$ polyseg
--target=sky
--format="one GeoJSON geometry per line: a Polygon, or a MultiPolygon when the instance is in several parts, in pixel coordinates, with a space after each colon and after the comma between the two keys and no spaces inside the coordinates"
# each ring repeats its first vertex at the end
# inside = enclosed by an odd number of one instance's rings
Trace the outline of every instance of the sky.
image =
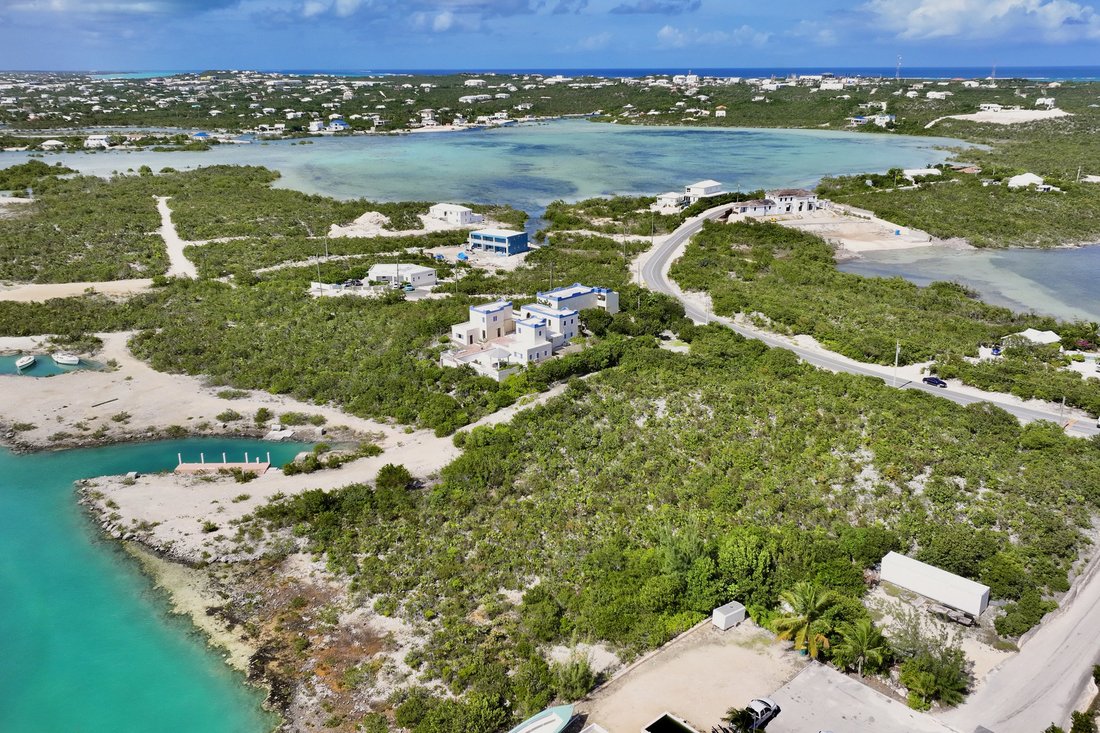
{"type": "Polygon", "coordinates": [[[892,67],[900,54],[904,66],[1041,66],[1099,64],[1100,12],[1092,2],[1067,0],[787,0],[776,4],[738,0],[0,0],[0,69],[87,70],[302,69],[357,70],[382,69],[698,68],[739,67],[892,67]]]}

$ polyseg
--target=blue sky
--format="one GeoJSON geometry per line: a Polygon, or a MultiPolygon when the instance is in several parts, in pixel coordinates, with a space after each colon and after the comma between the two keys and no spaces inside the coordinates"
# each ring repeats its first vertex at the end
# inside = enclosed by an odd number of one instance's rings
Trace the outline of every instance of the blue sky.
{"type": "Polygon", "coordinates": [[[214,68],[319,69],[420,68],[493,68],[859,66],[891,66],[899,53],[907,66],[1076,65],[1099,64],[1100,14],[1091,2],[1071,0],[788,0],[776,4],[735,0],[0,0],[0,69],[51,69],[150,70],[214,68]]]}

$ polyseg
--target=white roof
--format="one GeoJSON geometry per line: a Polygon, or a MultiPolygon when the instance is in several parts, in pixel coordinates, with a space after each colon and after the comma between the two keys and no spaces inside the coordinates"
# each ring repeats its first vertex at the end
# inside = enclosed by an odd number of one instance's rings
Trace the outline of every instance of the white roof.
{"type": "Polygon", "coordinates": [[[980,615],[988,603],[989,587],[971,580],[895,552],[890,552],[883,559],[881,565],[881,579],[912,591],[931,599],[974,615],[980,615]]]}
{"type": "Polygon", "coordinates": [[[925,176],[941,175],[940,169],[930,168],[924,169],[907,169],[903,170],[903,175],[910,178],[925,176]]]}
{"type": "Polygon", "coordinates": [[[370,268],[369,275],[370,279],[376,279],[375,274],[388,275],[398,274],[400,276],[405,276],[427,274],[435,274],[435,269],[420,265],[403,263],[393,264],[380,263],[374,265],[370,268]]]}
{"type": "Polygon", "coordinates": [[[1033,343],[1046,344],[1051,344],[1060,342],[1061,338],[1057,333],[1048,330],[1040,331],[1032,328],[1028,328],[1023,331],[1012,335],[1024,338],[1033,343]]]}
{"type": "Polygon", "coordinates": [[[467,212],[473,210],[468,207],[458,204],[440,202],[429,208],[433,210],[439,209],[451,211],[463,211],[467,212]]]}
{"type": "Polygon", "coordinates": [[[1045,179],[1033,173],[1024,173],[1010,178],[1007,185],[1011,188],[1024,187],[1031,185],[1042,185],[1045,179]]]}
{"type": "Polygon", "coordinates": [[[499,229],[480,229],[470,233],[475,234],[479,234],[493,236],[510,237],[524,233],[522,232],[513,230],[499,229]]]}
{"type": "Polygon", "coordinates": [[[683,198],[683,193],[673,191],[660,194],[657,198],[660,199],[679,199],[683,198]]]}
{"type": "Polygon", "coordinates": [[[708,188],[717,186],[721,186],[721,183],[717,181],[708,179],[690,185],[686,188],[708,188]]]}

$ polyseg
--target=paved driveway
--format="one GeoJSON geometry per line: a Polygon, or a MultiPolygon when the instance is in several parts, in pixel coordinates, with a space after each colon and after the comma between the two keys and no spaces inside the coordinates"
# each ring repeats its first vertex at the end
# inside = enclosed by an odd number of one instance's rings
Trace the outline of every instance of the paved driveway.
{"type": "Polygon", "coordinates": [[[831,731],[835,733],[954,733],[953,729],[925,714],[918,712],[823,664],[813,663],[804,668],[796,677],[770,696],[781,706],[782,713],[767,727],[768,733],[814,733],[818,731],[831,731]]]}

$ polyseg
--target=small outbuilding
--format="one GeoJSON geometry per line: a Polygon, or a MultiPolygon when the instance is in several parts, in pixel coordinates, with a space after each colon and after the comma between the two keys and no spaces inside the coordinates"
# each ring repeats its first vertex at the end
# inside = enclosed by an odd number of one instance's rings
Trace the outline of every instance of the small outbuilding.
{"type": "Polygon", "coordinates": [[[435,285],[437,281],[436,271],[432,268],[420,265],[401,263],[397,264],[376,264],[371,267],[368,274],[369,281],[383,282],[396,287],[404,284],[408,284],[414,287],[429,287],[435,285]]]}
{"type": "Polygon", "coordinates": [[[468,207],[452,203],[439,203],[430,207],[428,213],[430,217],[444,221],[454,226],[464,226],[483,222],[483,216],[474,212],[468,207]]]}
{"type": "Polygon", "coordinates": [[[1006,340],[1011,339],[1016,339],[1039,345],[1049,345],[1061,343],[1061,336],[1055,332],[1048,330],[1038,330],[1033,328],[1029,328],[1022,331],[1005,337],[1006,340]]]}
{"type": "Polygon", "coordinates": [[[881,580],[914,592],[939,603],[977,617],[986,609],[989,601],[990,587],[895,552],[890,552],[882,559],[880,575],[881,580]]]}
{"type": "Polygon", "coordinates": [[[747,613],[744,605],[735,601],[733,601],[713,610],[712,615],[712,623],[720,630],[725,631],[737,625],[745,620],[747,613]]]}

